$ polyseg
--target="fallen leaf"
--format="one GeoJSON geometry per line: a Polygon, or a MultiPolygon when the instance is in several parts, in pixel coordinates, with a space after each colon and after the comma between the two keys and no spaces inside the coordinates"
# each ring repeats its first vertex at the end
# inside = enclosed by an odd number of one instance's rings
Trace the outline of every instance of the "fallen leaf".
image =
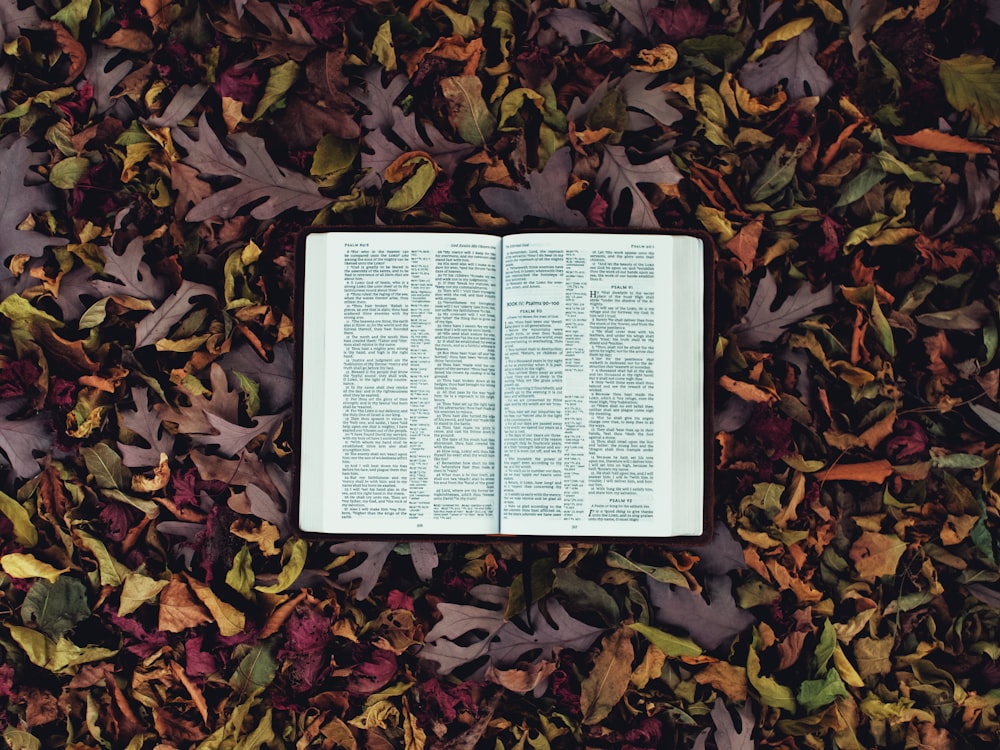
{"type": "Polygon", "coordinates": [[[586,726],[596,724],[604,720],[622,699],[629,685],[634,654],[631,629],[623,625],[602,640],[600,651],[589,674],[581,683],[580,708],[583,722],[586,726]]]}

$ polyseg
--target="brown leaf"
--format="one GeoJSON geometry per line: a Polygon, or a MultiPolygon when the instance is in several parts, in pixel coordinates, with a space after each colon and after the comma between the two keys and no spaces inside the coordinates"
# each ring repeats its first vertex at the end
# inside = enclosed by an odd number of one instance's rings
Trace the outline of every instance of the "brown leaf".
{"type": "Polygon", "coordinates": [[[909,135],[896,135],[892,138],[899,144],[927,150],[951,153],[976,154],[987,154],[991,153],[990,147],[984,144],[973,142],[959,136],[927,128],[926,128],[909,135]]]}
{"type": "Polygon", "coordinates": [[[159,609],[158,630],[177,633],[213,621],[208,612],[195,598],[190,588],[183,578],[178,575],[174,575],[166,587],[160,592],[159,601],[159,609]]]}
{"type": "Polygon", "coordinates": [[[590,673],[581,683],[580,706],[584,724],[593,725],[603,721],[624,696],[630,681],[634,651],[632,640],[633,631],[626,626],[621,626],[615,631],[602,639],[601,650],[590,673]]]}
{"type": "Polygon", "coordinates": [[[483,679],[498,684],[511,691],[523,694],[530,692],[546,681],[556,668],[556,662],[544,660],[536,663],[526,665],[522,668],[500,669],[490,664],[483,679]]]}
{"type": "Polygon", "coordinates": [[[733,702],[741,702],[747,699],[747,682],[746,669],[723,661],[718,661],[706,665],[702,670],[695,674],[695,681],[704,685],[709,685],[723,693],[733,702]]]}
{"type": "Polygon", "coordinates": [[[84,70],[87,64],[87,55],[84,47],[66,28],[63,24],[53,21],[44,21],[39,24],[41,28],[49,29],[54,32],[57,43],[69,60],[70,64],[64,81],[68,83],[75,80],[84,70]]]}
{"type": "Polygon", "coordinates": [[[744,275],[748,274],[753,268],[760,239],[763,229],[763,216],[757,216],[751,221],[744,225],[737,234],[724,245],[725,249],[732,253],[737,259],[744,275]]]}
{"type": "Polygon", "coordinates": [[[854,564],[859,577],[864,580],[873,581],[878,577],[894,575],[901,557],[907,546],[898,536],[866,531],[855,541],[848,555],[854,564]]]}
{"type": "Polygon", "coordinates": [[[847,464],[843,463],[837,463],[830,468],[816,473],[816,477],[822,482],[829,481],[846,480],[880,484],[893,473],[893,466],[885,459],[847,464]]]}

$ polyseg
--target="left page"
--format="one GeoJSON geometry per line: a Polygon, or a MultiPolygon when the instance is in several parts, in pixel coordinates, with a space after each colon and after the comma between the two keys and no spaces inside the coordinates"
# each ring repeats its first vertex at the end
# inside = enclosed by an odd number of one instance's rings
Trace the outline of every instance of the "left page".
{"type": "Polygon", "coordinates": [[[489,534],[498,530],[499,356],[499,239],[486,235],[443,232],[335,231],[307,235],[301,288],[302,410],[300,423],[299,524],[303,531],[333,534],[489,534]]]}

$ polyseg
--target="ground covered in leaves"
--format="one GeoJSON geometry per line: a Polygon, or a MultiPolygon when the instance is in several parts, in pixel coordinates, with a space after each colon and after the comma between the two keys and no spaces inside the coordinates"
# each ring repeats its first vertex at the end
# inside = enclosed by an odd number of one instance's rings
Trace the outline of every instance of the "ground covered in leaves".
{"type": "Polygon", "coordinates": [[[0,12],[0,436],[0,733],[10,748],[657,748],[994,748],[1000,738],[1000,630],[997,268],[1000,5],[994,0],[804,0],[798,3],[689,0],[364,0],[3,0],[0,12]],[[717,536],[703,549],[603,544],[307,543],[289,527],[295,233],[310,224],[505,225],[704,228],[716,238],[717,536]]]}

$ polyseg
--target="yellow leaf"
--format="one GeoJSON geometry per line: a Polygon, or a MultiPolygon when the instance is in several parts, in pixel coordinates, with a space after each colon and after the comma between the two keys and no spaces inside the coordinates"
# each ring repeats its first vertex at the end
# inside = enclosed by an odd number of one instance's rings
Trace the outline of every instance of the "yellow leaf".
{"type": "Polygon", "coordinates": [[[28,512],[21,504],[0,490],[0,512],[10,520],[13,526],[14,540],[23,547],[28,548],[35,546],[38,541],[38,532],[32,521],[28,512]]]}
{"type": "Polygon", "coordinates": [[[305,540],[298,538],[292,538],[287,541],[283,547],[283,557],[286,561],[276,583],[270,586],[255,586],[256,590],[263,593],[278,593],[289,588],[298,577],[304,568],[309,545],[305,540]]]}
{"type": "Polygon", "coordinates": [[[10,553],[0,557],[0,567],[13,578],[23,579],[32,578],[44,578],[53,584],[62,573],[67,572],[68,568],[58,569],[47,563],[37,559],[33,555],[25,553],[10,553]]]}
{"type": "Polygon", "coordinates": [[[641,64],[632,64],[633,69],[643,72],[656,73],[672,69],[678,61],[678,52],[671,44],[663,43],[653,48],[640,50],[638,54],[641,64]]]}
{"type": "Polygon", "coordinates": [[[212,615],[219,629],[221,635],[225,637],[236,635],[243,632],[245,625],[245,614],[233,606],[221,600],[212,590],[209,585],[189,577],[188,584],[195,595],[212,615]]]}
{"type": "Polygon", "coordinates": [[[33,664],[55,673],[65,672],[70,667],[107,658],[117,653],[117,649],[114,650],[100,647],[87,647],[81,648],[65,637],[53,641],[41,633],[25,626],[8,625],[11,636],[23,650],[33,664]]]}
{"type": "Polygon", "coordinates": [[[154,601],[161,590],[168,585],[169,581],[157,580],[136,572],[131,572],[126,578],[121,591],[119,608],[118,612],[119,616],[124,616],[133,612],[145,603],[154,601]]]}
{"type": "Polygon", "coordinates": [[[785,24],[769,34],[763,39],[759,48],[755,50],[749,57],[749,61],[755,61],[762,57],[769,48],[775,44],[782,41],[787,41],[796,37],[812,26],[813,22],[813,17],[806,16],[798,18],[785,24]]]}

